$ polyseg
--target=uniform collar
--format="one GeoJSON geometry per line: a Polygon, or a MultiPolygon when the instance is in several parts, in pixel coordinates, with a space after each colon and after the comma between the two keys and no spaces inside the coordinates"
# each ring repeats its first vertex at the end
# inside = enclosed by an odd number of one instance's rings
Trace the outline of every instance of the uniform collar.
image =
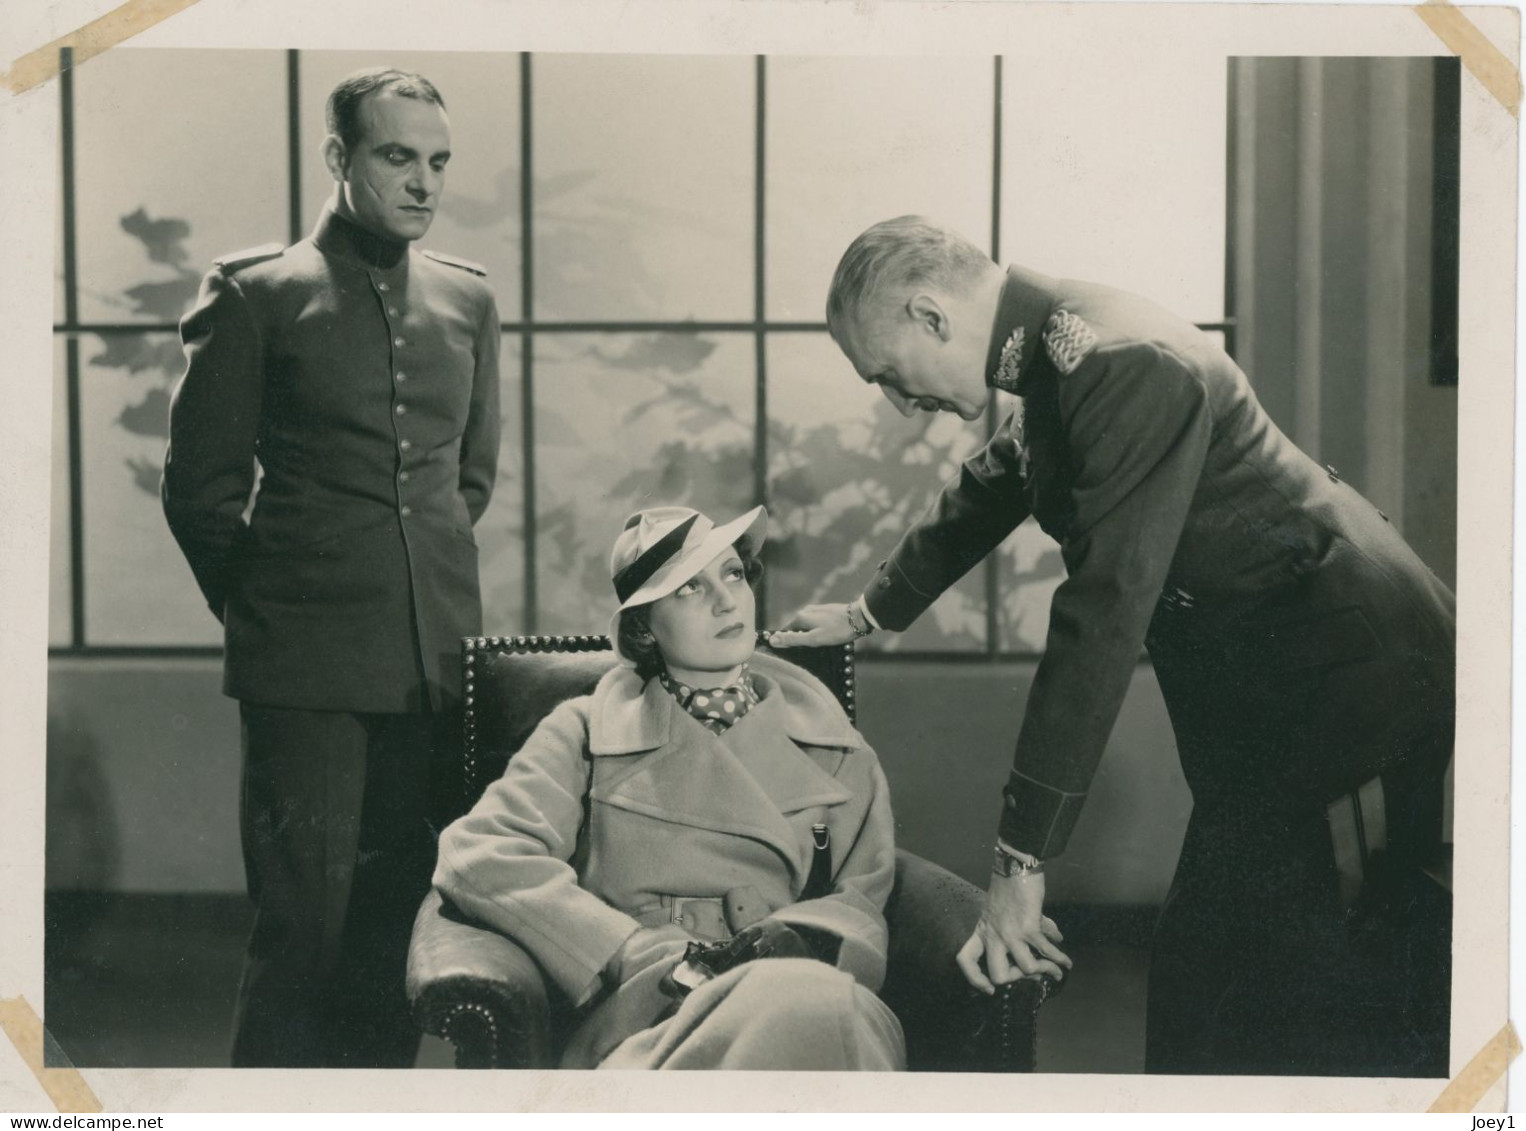
{"type": "Polygon", "coordinates": [[[386,270],[397,267],[406,258],[408,241],[375,234],[339,214],[330,205],[325,207],[319,218],[312,237],[314,243],[323,253],[372,269],[386,270]]]}
{"type": "Polygon", "coordinates": [[[1043,329],[1054,309],[1056,284],[1050,277],[1017,266],[1008,268],[999,299],[986,360],[986,382],[988,386],[1021,395],[1025,392],[1032,369],[1032,360],[1038,349],[1043,329]]]}
{"type": "MultiPolygon", "coordinates": [[[[644,682],[631,668],[619,666],[605,675],[594,692],[590,713],[590,752],[595,755],[636,753],[666,745],[680,725],[703,729],[654,678],[644,682]]],[[[749,674],[761,702],[751,710],[748,726],[776,727],[795,742],[821,746],[857,746],[859,742],[839,705],[823,685],[793,665],[760,651],[749,660],[749,674]]]]}

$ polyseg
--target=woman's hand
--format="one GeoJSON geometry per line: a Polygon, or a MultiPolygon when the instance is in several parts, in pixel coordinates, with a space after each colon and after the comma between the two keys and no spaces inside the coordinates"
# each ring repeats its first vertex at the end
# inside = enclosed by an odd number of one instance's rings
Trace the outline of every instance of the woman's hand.
{"type": "Polygon", "coordinates": [[[654,927],[641,927],[628,937],[606,966],[603,975],[606,985],[612,989],[617,988],[645,969],[658,964],[677,965],[692,937],[685,929],[677,924],[669,923],[654,927]]]}
{"type": "Polygon", "coordinates": [[[1026,975],[1046,973],[1060,980],[1073,963],[1055,944],[1064,939],[1054,922],[1041,914],[1045,891],[1043,873],[1006,876],[993,873],[984,910],[972,936],[958,952],[957,962],[970,984],[988,994],[993,994],[997,985],[1014,982],[1026,975]],[[980,969],[982,956],[985,960],[985,970],[980,969]]]}
{"type": "Polygon", "coordinates": [[[808,606],[798,611],[782,630],[770,634],[769,643],[777,647],[822,646],[846,643],[854,639],[855,634],[848,618],[846,604],[824,604],[808,606]]]}

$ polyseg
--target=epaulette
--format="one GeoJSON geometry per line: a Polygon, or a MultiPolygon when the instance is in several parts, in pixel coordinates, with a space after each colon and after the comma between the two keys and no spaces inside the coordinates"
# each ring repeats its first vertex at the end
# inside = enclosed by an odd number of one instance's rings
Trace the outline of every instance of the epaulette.
{"type": "Polygon", "coordinates": [[[487,277],[487,269],[474,262],[431,250],[425,250],[421,253],[438,262],[462,269],[482,277],[487,277]]]}
{"type": "Polygon", "coordinates": [[[281,256],[284,252],[285,246],[277,241],[241,251],[216,257],[213,261],[214,265],[222,269],[225,274],[230,274],[244,267],[281,256]]]}
{"type": "Polygon", "coordinates": [[[1068,375],[1075,370],[1097,344],[1096,334],[1081,317],[1064,310],[1058,310],[1047,321],[1043,334],[1045,348],[1056,369],[1063,375],[1068,375]]]}

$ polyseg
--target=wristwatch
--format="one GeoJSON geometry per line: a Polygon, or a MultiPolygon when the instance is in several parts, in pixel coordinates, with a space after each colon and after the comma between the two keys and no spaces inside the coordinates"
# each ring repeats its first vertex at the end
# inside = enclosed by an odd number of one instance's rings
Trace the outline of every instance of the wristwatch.
{"type": "Polygon", "coordinates": [[[855,640],[868,636],[873,630],[873,626],[855,602],[850,602],[845,607],[847,620],[855,640]]]}
{"type": "Polygon", "coordinates": [[[1036,858],[1027,859],[1006,847],[998,841],[994,849],[993,862],[993,873],[1005,877],[1017,875],[1036,875],[1043,874],[1044,862],[1036,858]]]}

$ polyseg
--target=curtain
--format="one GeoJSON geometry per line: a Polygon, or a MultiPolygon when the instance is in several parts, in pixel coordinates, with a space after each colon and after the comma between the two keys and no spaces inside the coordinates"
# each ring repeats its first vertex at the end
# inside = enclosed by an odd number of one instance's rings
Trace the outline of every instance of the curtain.
{"type": "Polygon", "coordinates": [[[1455,58],[1303,58],[1233,59],[1230,68],[1230,261],[1227,279],[1237,357],[1274,420],[1309,454],[1337,471],[1382,509],[1440,577],[1455,586],[1456,473],[1457,101],[1461,74],[1455,58]]]}

